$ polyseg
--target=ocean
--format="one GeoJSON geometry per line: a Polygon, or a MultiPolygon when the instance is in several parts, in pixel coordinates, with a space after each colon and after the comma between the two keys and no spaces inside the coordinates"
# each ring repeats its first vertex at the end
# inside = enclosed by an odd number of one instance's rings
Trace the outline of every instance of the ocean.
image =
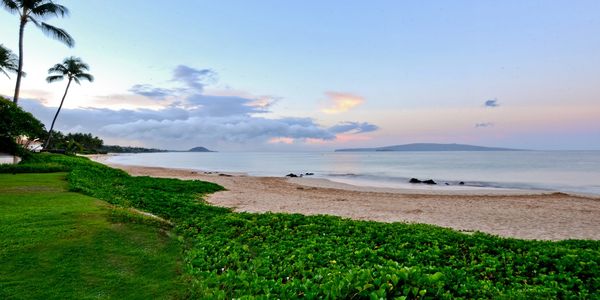
{"type": "Polygon", "coordinates": [[[447,189],[452,190],[485,188],[524,189],[564,192],[600,196],[600,151],[512,151],[466,152],[458,152],[209,152],[184,152],[121,154],[109,158],[108,162],[129,165],[151,166],[225,172],[239,172],[255,176],[284,176],[290,173],[300,174],[315,173],[310,177],[323,178],[344,183],[362,186],[397,188],[447,189]],[[431,179],[439,183],[435,186],[408,183],[409,179],[414,177],[422,180],[431,179]],[[461,181],[466,185],[459,185],[461,181]]]}

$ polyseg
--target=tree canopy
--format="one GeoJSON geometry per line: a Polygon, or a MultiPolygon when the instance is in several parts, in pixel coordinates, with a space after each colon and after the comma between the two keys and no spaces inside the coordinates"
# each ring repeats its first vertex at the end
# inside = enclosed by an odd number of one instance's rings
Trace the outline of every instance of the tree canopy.
{"type": "Polygon", "coordinates": [[[65,152],[74,153],[78,153],[89,154],[102,152],[103,140],[98,137],[94,136],[90,133],[69,133],[65,135],[59,131],[55,131],[51,140],[47,147],[49,149],[54,149],[65,150],[65,152]]]}
{"type": "Polygon", "coordinates": [[[42,138],[45,136],[45,128],[43,124],[30,113],[25,111],[8,99],[0,97],[0,152],[5,152],[11,154],[19,154],[23,153],[24,149],[16,143],[16,139],[20,136],[27,136],[30,140],[42,138]]]}

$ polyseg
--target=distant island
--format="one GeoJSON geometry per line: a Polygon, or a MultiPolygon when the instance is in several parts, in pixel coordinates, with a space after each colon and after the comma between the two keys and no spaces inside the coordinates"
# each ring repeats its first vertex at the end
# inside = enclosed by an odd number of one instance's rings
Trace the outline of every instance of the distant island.
{"type": "Polygon", "coordinates": [[[457,144],[454,143],[450,144],[428,143],[414,143],[410,144],[398,145],[370,148],[358,148],[336,149],[335,152],[364,152],[387,151],[524,151],[520,149],[501,148],[495,147],[473,146],[475,145],[457,144]]]}
{"type": "Polygon", "coordinates": [[[214,152],[216,151],[212,151],[204,147],[194,147],[187,151],[188,152],[214,152]]]}

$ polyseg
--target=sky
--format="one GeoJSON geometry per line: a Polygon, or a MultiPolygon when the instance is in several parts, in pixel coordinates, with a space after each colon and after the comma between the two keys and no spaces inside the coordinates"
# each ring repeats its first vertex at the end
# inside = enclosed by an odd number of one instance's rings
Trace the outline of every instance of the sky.
{"type": "MultiPolygon", "coordinates": [[[[67,83],[46,83],[47,69],[71,55],[87,61],[96,80],[71,87],[55,128],[64,132],[90,132],[110,144],[141,146],[178,150],[199,146],[222,151],[327,151],[339,148],[380,146],[420,142],[457,143],[518,148],[559,150],[580,149],[600,150],[600,1],[336,1],[253,1],[129,0],[125,2],[116,0],[54,1],[67,6],[71,12],[68,18],[47,18],[46,22],[65,29],[76,41],[73,49],[47,37],[31,23],[25,28],[25,72],[19,104],[49,125],[67,83]]],[[[18,17],[0,10],[0,42],[17,53],[18,17]]],[[[0,95],[13,97],[14,75],[0,78],[0,95]]]]}

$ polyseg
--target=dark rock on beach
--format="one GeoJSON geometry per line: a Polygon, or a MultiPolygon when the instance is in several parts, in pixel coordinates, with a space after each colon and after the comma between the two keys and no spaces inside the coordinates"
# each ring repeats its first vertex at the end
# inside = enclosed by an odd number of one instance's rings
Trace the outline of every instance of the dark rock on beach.
{"type": "Polygon", "coordinates": [[[409,181],[409,183],[417,184],[418,183],[428,184],[433,185],[438,184],[435,181],[431,179],[427,180],[423,180],[423,181],[416,178],[411,178],[409,181]]]}
{"type": "Polygon", "coordinates": [[[411,178],[409,181],[409,183],[422,183],[422,181],[418,179],[414,178],[411,178]]]}
{"type": "Polygon", "coordinates": [[[291,177],[292,178],[299,177],[299,176],[293,173],[290,173],[285,176],[287,177],[291,177]]]}

